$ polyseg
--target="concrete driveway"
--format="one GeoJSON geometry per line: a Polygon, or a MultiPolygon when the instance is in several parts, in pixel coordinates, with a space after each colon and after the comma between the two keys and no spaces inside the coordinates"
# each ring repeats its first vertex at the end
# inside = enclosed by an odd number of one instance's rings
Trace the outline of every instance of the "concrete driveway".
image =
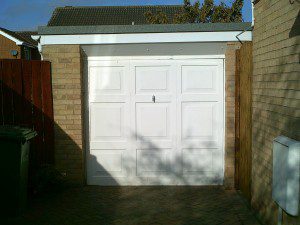
{"type": "Polygon", "coordinates": [[[148,225],[152,224],[171,225],[218,225],[222,224],[231,225],[260,225],[241,197],[234,191],[225,190],[221,187],[176,187],[172,186],[156,187],[109,187],[87,186],[79,188],[72,188],[58,194],[34,200],[30,205],[28,211],[21,216],[4,222],[5,224],[40,225],[103,225],[148,225]]]}

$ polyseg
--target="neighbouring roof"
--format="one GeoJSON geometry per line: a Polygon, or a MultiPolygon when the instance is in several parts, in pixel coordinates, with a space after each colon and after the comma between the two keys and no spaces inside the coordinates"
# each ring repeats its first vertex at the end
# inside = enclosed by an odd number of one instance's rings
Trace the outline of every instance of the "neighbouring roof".
{"type": "Polygon", "coordinates": [[[16,39],[17,39],[21,42],[22,42],[26,45],[33,46],[31,47],[36,47],[38,44],[38,42],[31,38],[31,35],[35,35],[39,32],[35,31],[13,31],[5,29],[0,27],[0,31],[1,31],[16,39]]]}
{"type": "Polygon", "coordinates": [[[155,13],[161,11],[165,13],[172,23],[175,14],[179,13],[182,8],[182,5],[160,5],[158,6],[107,6],[85,7],[73,7],[69,6],[56,8],[47,26],[42,26],[38,28],[38,35],[55,35],[90,34],[111,34],[134,33],[161,33],[184,32],[202,32],[237,31],[251,30],[251,23],[205,23],[183,24],[148,24],[146,20],[145,13],[150,11],[155,13]]]}
{"type": "Polygon", "coordinates": [[[147,24],[145,13],[149,11],[155,13],[160,11],[166,14],[171,24],[175,15],[175,14],[179,13],[182,8],[182,5],[161,5],[157,6],[114,6],[80,7],[70,7],[72,6],[60,7],[55,9],[49,22],[48,21],[48,26],[84,26],[107,25],[132,25],[132,23],[137,24],[135,25],[147,24]]]}
{"type": "Polygon", "coordinates": [[[25,42],[35,46],[39,45],[38,44],[38,42],[30,37],[33,35],[35,35],[39,33],[36,31],[16,31],[15,33],[22,37],[22,38],[25,42]]]}

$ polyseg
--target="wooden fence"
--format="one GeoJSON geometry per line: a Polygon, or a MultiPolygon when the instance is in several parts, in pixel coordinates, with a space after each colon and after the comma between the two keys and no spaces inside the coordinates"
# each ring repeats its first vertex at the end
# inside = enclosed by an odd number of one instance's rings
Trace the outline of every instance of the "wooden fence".
{"type": "Polygon", "coordinates": [[[31,155],[34,165],[51,164],[54,162],[54,142],[53,105],[51,79],[51,66],[50,62],[36,60],[32,61],[13,59],[2,59],[0,62],[0,125],[13,125],[31,128],[37,131],[38,135],[32,142],[31,155]]]}
{"type": "Polygon", "coordinates": [[[252,159],[252,151],[251,147],[252,137],[252,90],[252,73],[253,69],[252,50],[252,42],[245,42],[241,47],[236,53],[236,91],[235,100],[236,98],[235,107],[235,121],[236,119],[235,127],[236,139],[235,143],[236,161],[236,188],[240,190],[249,201],[251,200],[251,181],[252,159]]]}

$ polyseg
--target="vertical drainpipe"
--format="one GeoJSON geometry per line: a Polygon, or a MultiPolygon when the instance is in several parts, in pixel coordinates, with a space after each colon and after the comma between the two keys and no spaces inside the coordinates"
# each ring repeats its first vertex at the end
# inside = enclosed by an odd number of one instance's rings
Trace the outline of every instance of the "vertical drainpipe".
{"type": "Polygon", "coordinates": [[[254,21],[255,23],[254,14],[254,0],[251,1],[252,11],[252,25],[251,23],[253,29],[254,26],[254,21]]]}
{"type": "Polygon", "coordinates": [[[40,42],[41,36],[34,35],[30,36],[32,37],[32,39],[36,40],[38,43],[38,50],[41,56],[41,60],[43,60],[42,50],[42,46],[40,42]]]}
{"type": "Polygon", "coordinates": [[[41,60],[43,60],[42,50],[42,46],[40,42],[38,44],[38,50],[41,56],[41,60]]]}
{"type": "MultiPolygon", "coordinates": [[[[252,12],[251,11],[252,16],[252,20],[251,25],[253,31],[253,29],[255,20],[254,17],[254,4],[255,0],[251,0],[251,4],[252,12]]],[[[243,43],[239,37],[241,35],[247,31],[247,29],[246,29],[237,35],[236,36],[237,39],[242,45],[243,43]]]]}

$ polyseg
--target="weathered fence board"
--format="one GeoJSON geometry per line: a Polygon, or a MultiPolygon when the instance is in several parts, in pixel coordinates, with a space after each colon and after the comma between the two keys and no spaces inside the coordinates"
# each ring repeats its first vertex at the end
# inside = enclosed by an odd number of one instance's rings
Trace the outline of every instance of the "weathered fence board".
{"type": "Polygon", "coordinates": [[[22,67],[23,71],[23,99],[24,97],[23,106],[23,113],[24,111],[23,117],[23,121],[22,125],[27,126],[32,126],[32,102],[31,104],[32,98],[32,75],[31,62],[29,61],[23,61],[22,67]]]}
{"type": "Polygon", "coordinates": [[[54,162],[54,141],[53,106],[51,80],[51,66],[50,62],[44,61],[31,61],[14,59],[10,60],[5,59],[0,61],[0,119],[1,125],[13,125],[32,128],[37,131],[38,135],[33,141],[32,152],[33,150],[32,156],[35,165],[49,164],[54,162]]]}
{"type": "MultiPolygon", "coordinates": [[[[32,64],[32,101],[34,106],[33,109],[33,124],[35,131],[39,134],[37,138],[34,139],[36,145],[43,149],[45,148],[43,140],[43,135],[44,137],[43,130],[43,125],[42,104],[42,98],[41,79],[41,75],[40,77],[41,70],[41,66],[39,61],[33,61],[32,64]]],[[[35,150],[36,156],[38,161],[43,161],[43,152],[36,149],[35,150]]]]}
{"type": "Polygon", "coordinates": [[[22,92],[23,87],[22,82],[22,76],[19,75],[22,74],[22,64],[17,61],[11,61],[12,74],[13,100],[14,121],[14,124],[21,124],[22,122],[23,113],[19,113],[17,112],[22,112],[22,92]]]}
{"type": "Polygon", "coordinates": [[[253,64],[252,55],[252,45],[251,41],[246,43],[243,43],[242,47],[237,51],[236,67],[236,137],[237,135],[236,144],[236,156],[237,188],[241,190],[244,195],[251,201],[251,178],[252,152],[251,148],[252,136],[252,100],[251,96],[252,92],[252,62],[253,64]]]}
{"type": "Polygon", "coordinates": [[[51,162],[54,162],[54,143],[52,140],[54,139],[53,124],[53,98],[52,94],[51,77],[51,67],[50,63],[45,63],[41,64],[41,69],[43,76],[41,77],[42,89],[43,114],[44,116],[44,140],[46,144],[45,147],[47,150],[45,151],[46,153],[45,157],[51,162]]]}
{"type": "Polygon", "coordinates": [[[0,61],[0,124],[3,124],[3,93],[2,89],[3,77],[3,73],[2,66],[3,62],[1,61],[0,61]]]}
{"type": "Polygon", "coordinates": [[[13,94],[12,89],[13,91],[12,82],[12,74],[11,61],[9,60],[3,60],[2,67],[3,72],[2,75],[3,83],[2,81],[3,95],[3,122],[6,124],[13,124],[13,94]]]}

